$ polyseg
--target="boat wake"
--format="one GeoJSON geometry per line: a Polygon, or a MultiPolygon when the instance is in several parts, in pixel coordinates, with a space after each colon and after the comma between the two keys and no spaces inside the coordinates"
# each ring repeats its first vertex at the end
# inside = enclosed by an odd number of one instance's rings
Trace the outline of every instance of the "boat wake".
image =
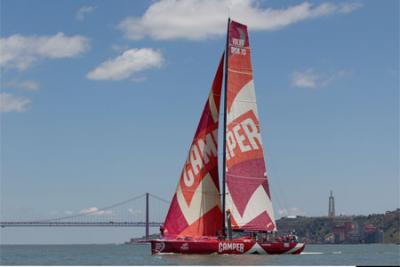
{"type": "Polygon", "coordinates": [[[325,253],[322,252],[301,252],[301,255],[321,255],[325,253]]]}
{"type": "Polygon", "coordinates": [[[316,255],[331,254],[342,254],[342,252],[340,251],[334,251],[330,253],[318,252],[302,252],[301,255],[316,255]]]}

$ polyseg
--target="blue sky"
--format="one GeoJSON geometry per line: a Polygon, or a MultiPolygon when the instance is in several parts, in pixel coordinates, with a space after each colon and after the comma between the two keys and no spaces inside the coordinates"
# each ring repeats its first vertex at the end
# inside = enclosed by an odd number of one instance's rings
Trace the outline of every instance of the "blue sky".
{"type": "MultiPolygon", "coordinates": [[[[108,205],[148,191],[167,199],[172,196],[224,46],[227,15],[249,26],[256,91],[266,159],[276,214],[327,215],[329,190],[333,190],[336,198],[336,211],[340,214],[358,214],[379,213],[399,208],[399,3],[395,1],[242,1],[237,3],[228,1],[122,1],[39,1],[1,0],[1,93],[0,97],[1,135],[1,218],[49,217],[108,205]]],[[[89,229],[1,229],[2,243],[66,243],[122,242],[130,236],[142,233],[143,229],[89,229]]]]}

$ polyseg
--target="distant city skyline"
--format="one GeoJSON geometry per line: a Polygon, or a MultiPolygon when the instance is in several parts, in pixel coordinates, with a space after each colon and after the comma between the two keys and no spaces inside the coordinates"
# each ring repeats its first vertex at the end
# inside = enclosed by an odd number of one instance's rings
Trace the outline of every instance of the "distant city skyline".
{"type": "MultiPolygon", "coordinates": [[[[0,66],[1,72],[0,112],[1,120],[1,218],[45,218],[70,214],[93,208],[100,208],[148,192],[170,200],[174,191],[225,43],[226,21],[228,16],[249,26],[255,86],[268,175],[276,217],[290,215],[327,216],[329,191],[334,191],[336,215],[382,213],[399,208],[399,1],[240,1],[128,1],[53,1],[1,0],[0,66]]],[[[0,229],[2,243],[88,243],[121,242],[144,233],[143,229],[32,229],[0,229]]]]}

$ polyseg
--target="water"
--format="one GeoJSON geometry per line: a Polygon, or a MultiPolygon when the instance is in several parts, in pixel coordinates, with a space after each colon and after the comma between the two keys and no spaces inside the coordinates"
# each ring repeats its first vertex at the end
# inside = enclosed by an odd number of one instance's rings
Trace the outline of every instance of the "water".
{"type": "Polygon", "coordinates": [[[300,255],[226,255],[222,256],[218,255],[173,255],[151,256],[149,244],[139,244],[135,245],[0,245],[0,263],[3,265],[400,265],[400,245],[382,244],[358,245],[307,245],[305,251],[300,255]]]}

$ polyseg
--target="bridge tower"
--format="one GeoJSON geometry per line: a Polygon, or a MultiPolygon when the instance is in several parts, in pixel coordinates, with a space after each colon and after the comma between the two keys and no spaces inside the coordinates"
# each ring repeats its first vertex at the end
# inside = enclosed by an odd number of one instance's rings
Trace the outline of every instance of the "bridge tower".
{"type": "Polygon", "coordinates": [[[332,190],[330,191],[329,204],[328,217],[333,218],[335,217],[335,206],[333,194],[333,191],[332,190]]]}
{"type": "Polygon", "coordinates": [[[146,196],[146,205],[145,210],[146,208],[145,219],[145,239],[146,241],[149,240],[149,194],[147,191],[146,196]]]}

